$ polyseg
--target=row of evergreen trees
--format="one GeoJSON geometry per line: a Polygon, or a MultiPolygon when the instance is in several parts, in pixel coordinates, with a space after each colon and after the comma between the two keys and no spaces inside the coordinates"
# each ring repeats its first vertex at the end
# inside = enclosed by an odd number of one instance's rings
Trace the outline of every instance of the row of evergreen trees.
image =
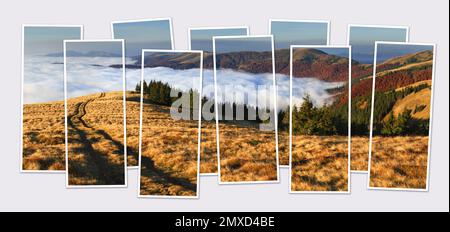
{"type": "MultiPolygon", "coordinates": [[[[152,103],[160,105],[170,106],[176,98],[172,97],[171,96],[171,92],[172,88],[166,83],[164,83],[160,81],[156,81],[152,80],[148,84],[144,79],[142,89],[145,96],[145,99],[151,102],[152,103]]],[[[141,87],[140,83],[138,83],[135,88],[136,93],[137,92],[141,92],[141,87]]]]}
{"type": "Polygon", "coordinates": [[[392,111],[389,115],[388,119],[380,123],[374,125],[374,134],[377,135],[379,134],[387,136],[406,135],[427,135],[429,131],[429,121],[427,120],[414,119],[411,114],[418,109],[417,107],[414,111],[410,109],[406,109],[396,117],[394,115],[392,111]]]}
{"type": "MultiPolygon", "coordinates": [[[[417,86],[405,88],[399,91],[375,92],[375,98],[373,132],[376,135],[394,136],[395,135],[428,135],[429,120],[414,119],[412,115],[425,109],[426,106],[422,105],[417,106],[414,110],[406,110],[395,117],[393,114],[392,109],[397,101],[409,95],[430,87],[427,83],[417,86]],[[388,120],[384,119],[388,116],[388,120]]],[[[293,106],[292,113],[293,133],[303,135],[348,135],[348,104],[340,104],[336,102],[332,104],[321,107],[315,107],[312,102],[309,96],[305,96],[303,103],[299,106],[293,106]]],[[[352,101],[351,130],[352,135],[368,135],[370,130],[371,100],[371,96],[362,96],[352,101]],[[361,102],[366,102],[365,106],[361,107],[361,102]]],[[[279,112],[278,117],[279,130],[289,132],[289,108],[279,112]]]]}
{"type": "MultiPolygon", "coordinates": [[[[414,87],[408,87],[400,91],[393,90],[385,92],[375,92],[375,100],[376,98],[374,109],[374,133],[379,134],[383,134],[380,128],[383,123],[383,119],[391,112],[393,107],[397,101],[411,94],[419,91],[426,88],[430,88],[430,86],[426,84],[422,84],[414,87]]],[[[352,135],[368,135],[370,130],[369,125],[370,125],[371,107],[371,96],[367,95],[356,98],[352,100],[352,113],[351,117],[352,125],[352,135]],[[365,102],[365,106],[361,107],[361,102],[365,102]]],[[[410,130],[410,133],[415,133],[415,132],[410,130]]]]}
{"type": "MultiPolygon", "coordinates": [[[[310,96],[303,97],[303,103],[299,106],[294,105],[292,109],[292,133],[296,135],[348,135],[348,118],[347,105],[336,106],[336,104],[332,105],[326,105],[322,107],[318,107],[314,106],[310,96]]],[[[278,113],[279,119],[279,129],[288,132],[289,128],[289,108],[278,113]]]]}
{"type": "MultiPolygon", "coordinates": [[[[180,90],[174,89],[169,85],[160,81],[151,80],[148,84],[144,79],[142,87],[145,101],[154,104],[167,106],[171,106],[174,102],[185,94],[189,94],[189,101],[192,118],[197,119],[197,115],[198,109],[197,104],[199,93],[190,89],[187,93],[180,90]],[[177,96],[170,95],[172,91],[178,92],[177,96]]],[[[270,111],[266,109],[239,103],[224,102],[218,105],[219,117],[220,120],[231,121],[244,121],[256,123],[259,123],[268,121],[270,111]]],[[[211,103],[212,100],[202,96],[202,109],[211,113],[214,114],[214,103],[211,103]]],[[[141,91],[141,86],[139,82],[135,88],[136,93],[141,91]]],[[[203,120],[211,120],[215,118],[207,118],[203,117],[203,120]]]]}
{"type": "Polygon", "coordinates": [[[426,88],[430,88],[429,84],[421,84],[421,85],[405,88],[399,91],[392,90],[387,92],[375,92],[375,99],[376,99],[374,107],[373,124],[373,134],[378,135],[394,136],[397,135],[428,135],[429,120],[414,119],[412,115],[425,109],[425,106],[421,105],[417,106],[414,110],[406,109],[395,117],[392,110],[396,102],[411,94],[418,92],[426,88]]]}
{"type": "MultiPolygon", "coordinates": [[[[429,121],[425,120],[413,119],[412,114],[424,110],[425,106],[419,106],[412,110],[406,110],[396,117],[392,114],[392,109],[396,101],[400,100],[408,95],[419,91],[425,88],[430,88],[428,84],[423,84],[413,87],[409,87],[400,91],[376,92],[375,97],[376,99],[374,109],[374,134],[390,136],[410,134],[425,135],[428,133],[429,121]],[[389,117],[386,121],[385,118],[389,113],[389,117]]],[[[303,103],[299,106],[293,106],[292,112],[293,130],[293,134],[308,135],[348,135],[348,104],[340,104],[336,103],[320,107],[314,106],[309,96],[305,96],[303,103]]],[[[143,89],[146,101],[159,105],[170,106],[184,94],[189,94],[189,99],[192,119],[197,119],[198,108],[194,106],[196,105],[198,97],[198,93],[192,89],[187,92],[178,91],[178,96],[171,96],[172,87],[160,81],[150,81],[148,84],[145,80],[143,83],[143,89]]],[[[243,104],[226,102],[218,106],[220,120],[231,121],[245,121],[255,123],[268,122],[272,116],[269,110],[243,104]]],[[[370,96],[364,96],[352,101],[352,114],[351,118],[352,122],[352,135],[368,135],[370,122],[370,96]],[[358,105],[362,100],[369,104],[362,108],[358,105]]],[[[278,112],[278,124],[280,130],[289,132],[289,108],[278,112]]],[[[207,97],[202,97],[202,108],[205,112],[205,105],[208,104],[210,114],[214,112],[214,106],[207,97]]],[[[136,84],[136,92],[140,92],[141,88],[140,84],[136,84]]],[[[211,120],[214,118],[207,118],[203,117],[203,120],[211,120]]]]}

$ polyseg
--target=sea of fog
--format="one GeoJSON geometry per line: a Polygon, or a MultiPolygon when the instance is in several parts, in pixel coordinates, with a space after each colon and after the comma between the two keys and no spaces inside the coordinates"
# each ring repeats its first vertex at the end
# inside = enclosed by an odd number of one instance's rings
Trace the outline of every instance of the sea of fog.
{"type": "MultiPolygon", "coordinates": [[[[101,92],[118,91],[122,90],[122,70],[117,68],[111,68],[110,65],[121,63],[121,58],[89,57],[67,57],[67,89],[69,98],[101,92]]],[[[24,59],[24,103],[33,103],[64,100],[63,57],[29,56],[24,59]]],[[[246,103],[250,105],[266,106],[273,105],[273,74],[254,74],[225,69],[217,71],[218,102],[227,102],[246,103]]],[[[148,82],[152,80],[161,81],[167,83],[173,87],[184,91],[193,90],[200,91],[200,69],[177,70],[165,67],[157,67],[144,69],[144,79],[148,82]]],[[[340,82],[326,82],[313,78],[293,78],[293,103],[300,105],[306,95],[310,96],[316,106],[332,103],[332,97],[326,90],[344,85],[340,82]]],[[[278,109],[282,109],[289,105],[289,76],[277,73],[278,95],[278,109]]],[[[214,85],[213,70],[205,69],[203,73],[203,95],[212,99],[214,95],[214,85]]],[[[141,69],[126,69],[126,90],[135,90],[136,84],[140,82],[141,76],[141,69]]]]}
{"type": "Polygon", "coordinates": [[[23,77],[23,102],[26,104],[43,102],[64,100],[64,76],[63,57],[30,56],[24,56],[23,77]]]}
{"type": "Polygon", "coordinates": [[[122,69],[118,68],[110,68],[111,65],[119,64],[123,61],[121,57],[66,57],[66,64],[67,92],[67,97],[70,98],[102,92],[121,91],[123,90],[123,82],[122,69]]]}
{"type": "MultiPolygon", "coordinates": [[[[254,74],[225,69],[226,70],[217,70],[218,102],[228,102],[245,103],[256,106],[264,106],[273,105],[273,78],[272,74],[254,74]]],[[[145,68],[144,73],[144,79],[148,82],[152,80],[161,81],[167,83],[173,87],[185,91],[190,89],[199,90],[200,82],[200,69],[177,70],[164,67],[158,67],[156,68],[145,68]]],[[[293,104],[302,104],[304,96],[309,95],[315,105],[320,106],[331,103],[333,100],[332,96],[325,90],[345,85],[341,82],[326,82],[313,78],[293,78],[293,104]]],[[[289,75],[277,74],[276,76],[278,88],[277,107],[279,109],[286,108],[289,104],[289,75]]],[[[214,95],[214,81],[213,70],[205,69],[203,73],[203,87],[202,94],[207,97],[212,99],[214,95]]],[[[136,85],[140,81],[141,75],[140,70],[132,70],[128,69],[126,74],[127,82],[127,90],[134,90],[136,85]]]]}
{"type": "MultiPolygon", "coordinates": [[[[121,58],[89,57],[67,57],[67,80],[68,98],[86,95],[99,92],[120,91],[123,87],[122,70],[109,67],[111,65],[121,63],[121,58]]],[[[40,55],[29,56],[24,57],[24,69],[23,73],[24,77],[23,90],[24,93],[23,100],[25,104],[64,100],[64,72],[63,57],[52,57],[40,55]]]]}

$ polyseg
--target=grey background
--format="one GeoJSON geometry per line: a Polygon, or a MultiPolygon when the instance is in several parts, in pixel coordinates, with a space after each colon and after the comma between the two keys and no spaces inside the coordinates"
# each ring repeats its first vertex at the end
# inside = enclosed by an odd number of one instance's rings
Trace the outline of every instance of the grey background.
{"type": "Polygon", "coordinates": [[[107,211],[111,210],[138,211],[315,211],[323,210],[338,211],[362,210],[389,211],[431,210],[448,211],[449,207],[449,54],[449,2],[440,0],[418,1],[405,0],[399,1],[386,0],[366,1],[355,0],[347,1],[299,0],[245,1],[240,0],[214,1],[203,0],[189,1],[93,1],[89,0],[67,1],[28,1],[19,0],[12,2],[2,2],[0,9],[2,34],[0,55],[2,71],[0,97],[1,101],[0,128],[1,151],[0,156],[0,210],[86,210],[107,211]],[[218,186],[216,177],[201,177],[200,200],[137,199],[137,170],[129,171],[129,189],[90,189],[66,190],[64,174],[19,174],[20,113],[21,33],[21,23],[48,24],[85,24],[85,39],[106,39],[111,37],[110,22],[116,20],[140,19],[172,16],[174,31],[175,49],[188,49],[188,27],[249,25],[251,35],[267,34],[269,19],[318,19],[331,21],[331,44],[346,44],[347,28],[348,23],[391,25],[410,25],[410,42],[428,42],[437,44],[437,52],[432,151],[429,193],[380,191],[366,190],[366,175],[352,174],[352,195],[288,195],[288,169],[281,169],[281,184],[232,186],[218,186]]]}

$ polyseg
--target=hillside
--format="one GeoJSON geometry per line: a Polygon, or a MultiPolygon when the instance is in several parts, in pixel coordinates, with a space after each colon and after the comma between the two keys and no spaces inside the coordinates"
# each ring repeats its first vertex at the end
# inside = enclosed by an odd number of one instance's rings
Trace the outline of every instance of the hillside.
{"type": "Polygon", "coordinates": [[[313,77],[325,81],[333,82],[348,81],[349,75],[348,58],[328,54],[318,50],[314,49],[296,49],[293,55],[293,76],[302,77],[313,77]]]}
{"type": "MultiPolygon", "coordinates": [[[[330,55],[316,49],[297,49],[294,55],[294,76],[315,77],[325,81],[342,81],[348,79],[348,75],[342,72],[348,72],[347,63],[349,59],[333,55],[330,55]]],[[[234,52],[228,53],[218,54],[216,60],[218,67],[226,69],[233,69],[245,72],[254,73],[268,73],[272,72],[272,57],[270,52],[234,52]]],[[[164,54],[154,53],[145,57],[145,67],[156,67],[161,66],[170,67],[176,69],[186,69],[196,67],[198,60],[193,57],[189,58],[184,54],[167,59],[164,54]]],[[[276,73],[281,73],[286,75],[290,75],[289,67],[290,67],[289,49],[281,49],[275,51],[276,69],[276,73]]],[[[203,67],[206,69],[213,69],[213,53],[204,52],[204,62],[203,67]]],[[[140,68],[141,56],[133,58],[136,63],[127,65],[127,68],[140,68]]],[[[366,70],[365,64],[360,66],[357,62],[353,61],[355,70],[366,70]]],[[[114,65],[111,67],[122,67],[119,65],[114,65]]]]}
{"type": "MultiPolygon", "coordinates": [[[[252,73],[260,73],[271,72],[272,68],[270,52],[237,52],[233,53],[219,54],[216,61],[221,68],[231,68],[252,73]]],[[[198,67],[198,59],[194,58],[195,54],[181,54],[172,58],[168,59],[159,54],[156,53],[146,56],[144,65],[147,67],[156,67],[160,66],[169,67],[176,69],[186,69],[194,67],[198,67]]],[[[208,53],[204,52],[204,69],[213,69],[213,58],[212,53],[208,53]]]]}
{"type": "Polygon", "coordinates": [[[36,104],[25,104],[23,108],[23,164],[22,166],[23,170],[55,170],[60,171],[65,170],[65,154],[64,109],[64,101],[59,101],[55,102],[52,102],[36,104]]]}
{"type": "Polygon", "coordinates": [[[416,188],[425,189],[427,185],[428,150],[429,136],[398,136],[390,137],[374,136],[372,140],[372,152],[370,180],[370,187],[397,188],[416,188]]]}
{"type": "MultiPolygon", "coordinates": [[[[164,195],[195,195],[196,187],[198,136],[198,120],[173,120],[170,114],[170,107],[151,103],[146,100],[143,105],[142,124],[142,145],[141,194],[164,195]]],[[[231,138],[226,145],[222,145],[222,180],[242,180],[246,178],[251,178],[267,180],[276,176],[276,166],[275,156],[269,156],[265,153],[269,150],[275,154],[274,138],[273,133],[262,133],[252,127],[239,126],[229,123],[220,123],[221,142],[227,141],[228,136],[231,138]]],[[[202,121],[202,143],[200,155],[200,173],[217,173],[217,153],[215,149],[210,149],[217,146],[215,138],[216,130],[215,121],[202,121]]],[[[129,108],[128,114],[139,114],[138,107],[129,108]]],[[[129,97],[140,96],[136,93],[128,92],[129,97]]]]}
{"type": "MultiPolygon", "coordinates": [[[[424,51],[416,53],[404,55],[387,60],[377,66],[377,81],[376,85],[378,91],[386,91],[403,87],[410,85],[414,83],[431,79],[432,67],[432,62],[433,56],[432,51],[424,51]]],[[[359,73],[359,76],[355,78],[358,72],[353,65],[352,70],[353,81],[352,86],[352,98],[368,95],[372,94],[372,74],[366,76],[359,73]]],[[[370,67],[365,67],[365,71],[371,69],[370,67]]],[[[363,66],[359,65],[355,67],[360,68],[363,66]]]]}
{"type": "MultiPolygon", "coordinates": [[[[422,119],[426,120],[430,118],[430,114],[431,92],[431,88],[426,88],[414,93],[408,95],[402,99],[398,100],[392,108],[393,115],[396,117],[400,114],[406,109],[412,110],[412,117],[416,119],[422,119]]],[[[386,121],[389,115],[389,113],[385,118],[386,121]]]]}
{"type": "Polygon", "coordinates": [[[348,191],[349,187],[348,182],[349,175],[348,164],[349,160],[348,151],[348,136],[303,136],[292,135],[292,165],[291,186],[291,191],[348,191]]]}
{"type": "Polygon", "coordinates": [[[125,174],[126,168],[124,165],[125,160],[124,139],[123,97],[121,92],[112,92],[108,93],[100,93],[68,99],[67,103],[67,115],[68,165],[69,185],[121,185],[125,184],[125,174]]]}
{"type": "Polygon", "coordinates": [[[430,50],[426,50],[428,51],[424,51],[405,55],[396,57],[386,60],[377,66],[377,72],[384,71],[384,70],[393,69],[407,65],[414,64],[422,63],[428,61],[432,61],[433,57],[433,52],[430,50]]]}
{"type": "Polygon", "coordinates": [[[408,86],[415,83],[428,80],[431,80],[432,76],[432,63],[428,63],[417,67],[401,70],[389,71],[391,72],[381,74],[376,76],[376,91],[384,92],[389,91],[408,86]]]}

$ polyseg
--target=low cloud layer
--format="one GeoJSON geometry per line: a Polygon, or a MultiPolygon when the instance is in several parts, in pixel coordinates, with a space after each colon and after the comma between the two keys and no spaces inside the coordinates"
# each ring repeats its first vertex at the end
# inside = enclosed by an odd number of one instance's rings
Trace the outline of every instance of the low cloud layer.
{"type": "MultiPolygon", "coordinates": [[[[144,68],[144,80],[149,83],[151,80],[158,81],[169,84],[171,87],[179,89],[183,91],[187,91],[191,89],[198,91],[200,90],[200,76],[201,74],[200,69],[175,70],[171,68],[163,67],[157,67],[153,68],[144,68]]],[[[141,70],[128,70],[126,75],[127,79],[127,90],[135,90],[136,84],[140,82],[141,78],[141,70]]]]}
{"type": "MultiPolygon", "coordinates": [[[[67,61],[68,81],[68,98],[100,92],[118,91],[122,90],[122,70],[108,67],[114,64],[121,63],[121,58],[110,58],[68,57],[67,61]]],[[[63,59],[58,57],[32,56],[26,58],[24,68],[24,104],[64,100],[63,59]]],[[[262,99],[273,101],[273,90],[271,89],[273,82],[273,74],[255,74],[226,70],[217,70],[217,78],[219,102],[228,102],[247,103],[251,105],[257,105],[259,94],[260,104],[262,99]]],[[[144,77],[145,81],[155,80],[167,83],[173,87],[186,91],[190,89],[199,90],[200,86],[200,69],[176,70],[164,67],[156,68],[145,68],[144,77]]],[[[315,105],[319,106],[333,102],[332,96],[325,90],[341,86],[345,83],[334,83],[326,82],[313,78],[293,78],[293,104],[300,105],[306,95],[310,96],[315,105]]],[[[286,108],[289,103],[289,76],[281,74],[276,74],[278,89],[278,109],[286,108]]],[[[203,95],[213,100],[214,94],[214,81],[213,70],[204,69],[203,74],[203,95]]],[[[127,69],[126,74],[126,90],[135,90],[135,85],[141,81],[141,69],[127,69]]]]}
{"type": "MultiPolygon", "coordinates": [[[[332,95],[327,92],[327,89],[330,89],[342,86],[346,83],[338,82],[327,82],[314,78],[293,78],[292,83],[292,102],[294,105],[298,105],[302,104],[304,97],[309,96],[313,103],[315,105],[320,107],[326,104],[331,104],[334,100],[332,95]]],[[[281,74],[277,74],[278,96],[278,101],[279,109],[286,108],[289,104],[289,76],[281,74]]]]}
{"type": "Polygon", "coordinates": [[[26,56],[24,62],[24,67],[23,74],[24,78],[23,89],[23,102],[26,104],[64,100],[64,74],[63,57],[27,56],[26,56]]]}
{"type": "MultiPolygon", "coordinates": [[[[254,74],[234,71],[232,70],[217,70],[218,102],[227,102],[246,103],[250,105],[268,106],[268,102],[273,102],[273,78],[272,74],[254,74]],[[267,100],[266,104],[261,103],[262,98],[267,100]]],[[[186,91],[190,89],[198,90],[200,84],[199,75],[199,69],[177,70],[164,67],[158,67],[156,68],[145,68],[144,77],[145,81],[155,80],[167,83],[173,87],[186,91]]],[[[320,106],[333,102],[332,96],[326,90],[344,85],[339,82],[332,83],[323,81],[313,78],[293,78],[293,104],[302,104],[304,96],[309,95],[313,101],[315,105],[320,106]]],[[[289,104],[289,76],[281,74],[276,74],[278,89],[278,109],[286,108],[289,104]]],[[[203,95],[211,99],[214,97],[214,77],[213,70],[204,69],[203,74],[203,95]]],[[[140,80],[140,70],[127,70],[127,90],[134,90],[136,85],[140,80]]]]}
{"type": "Polygon", "coordinates": [[[68,57],[66,61],[67,75],[67,97],[70,98],[87,95],[100,92],[121,91],[123,88],[123,84],[122,69],[108,67],[121,62],[121,58],[105,57],[68,57]]]}

